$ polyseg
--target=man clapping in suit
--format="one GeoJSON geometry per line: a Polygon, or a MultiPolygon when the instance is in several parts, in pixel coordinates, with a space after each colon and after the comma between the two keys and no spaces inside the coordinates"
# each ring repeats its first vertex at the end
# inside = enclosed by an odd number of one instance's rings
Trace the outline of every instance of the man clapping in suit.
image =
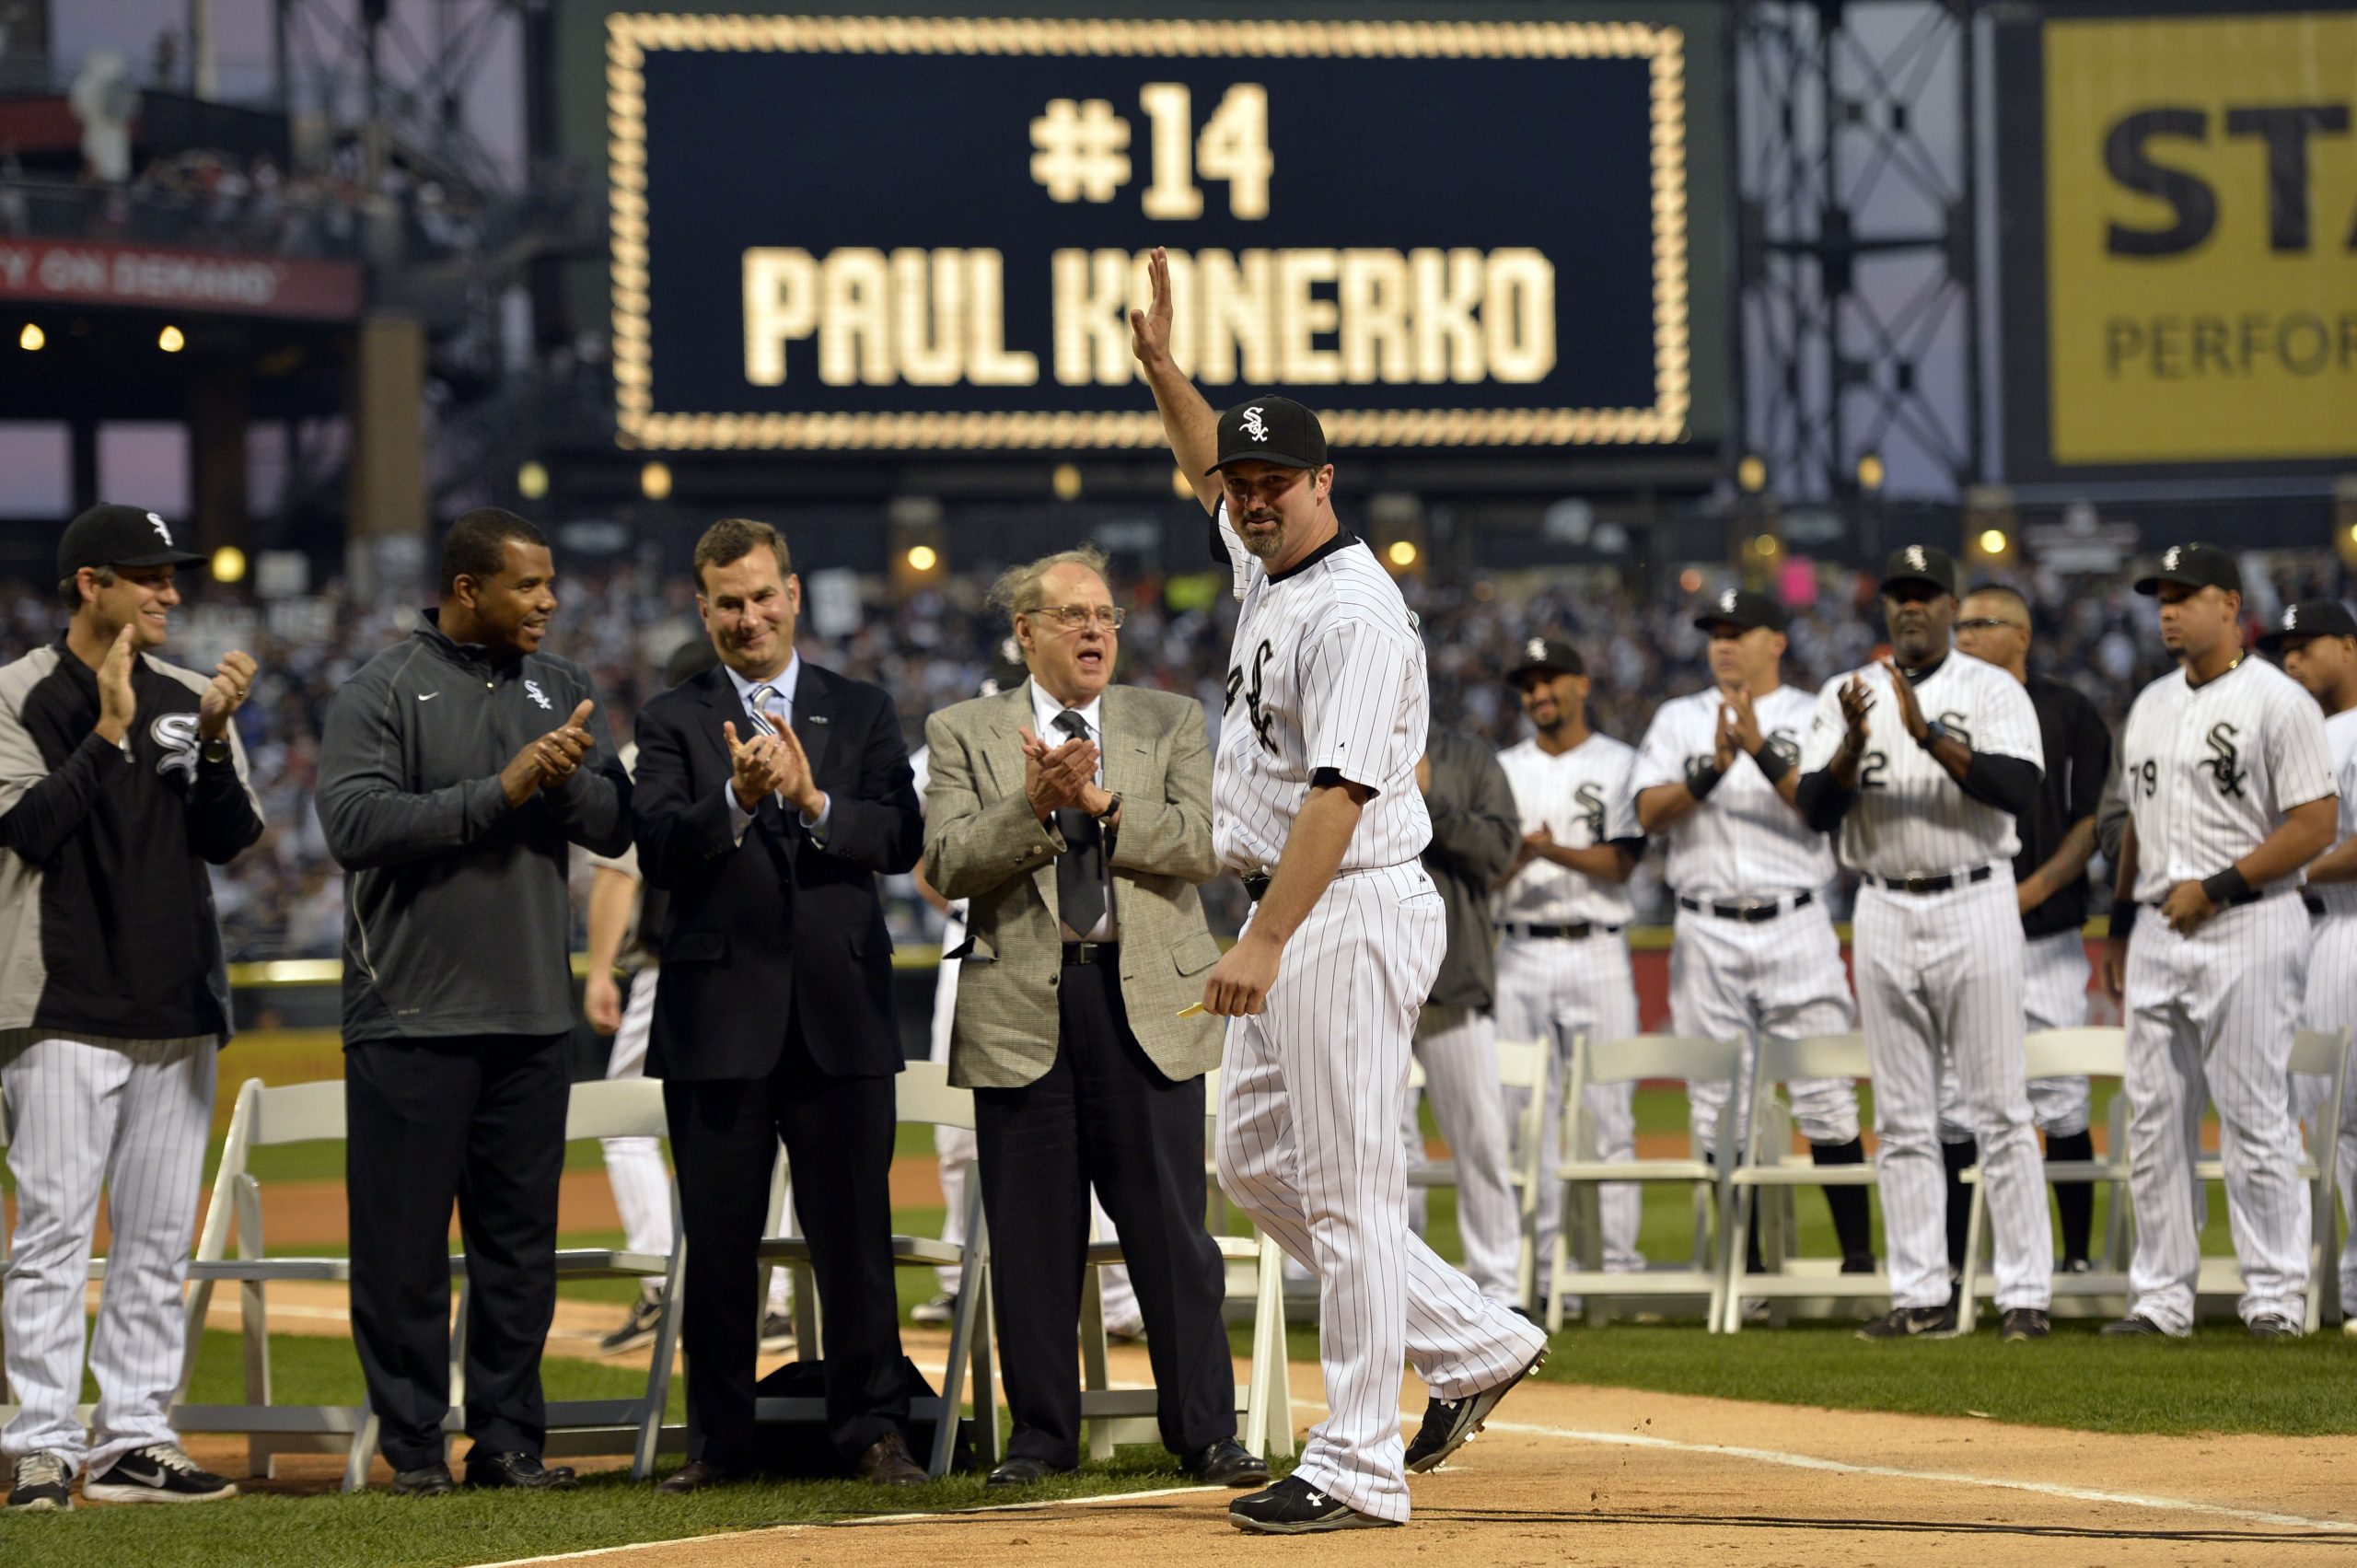
{"type": "Polygon", "coordinates": [[[954,705],[931,716],[925,877],[946,897],[970,899],[970,925],[950,1047],[951,1082],[975,1089],[979,1159],[1004,1379],[1015,1424],[1007,1458],[988,1478],[992,1487],[1024,1486],[1078,1465],[1077,1330],[1092,1181],[1120,1237],[1146,1330],[1164,1442],[1200,1481],[1240,1486],[1264,1485],[1269,1471],[1235,1441],[1235,1379],[1223,1319],[1224,1262],[1204,1227],[1204,1073],[1221,1058],[1219,1020],[1180,1016],[1218,957],[1196,889],[1216,873],[1210,826],[1211,762],[1201,703],[1187,696],[1110,684],[1123,613],[1111,600],[1101,552],[1086,547],[1008,571],[992,595],[1009,616],[1031,678],[1015,690],[954,705]]]}
{"type": "Polygon", "coordinates": [[[888,1175],[895,1133],[895,1078],[903,1060],[890,994],[891,949],[874,876],[911,869],[923,832],[895,704],[882,690],[801,662],[794,645],[800,591],[784,539],[766,524],[727,518],[706,531],[693,555],[698,607],[722,664],[655,698],[640,714],[633,824],[642,876],[671,894],[647,1073],[662,1079],[688,1247],[682,1335],[689,1364],[690,1462],[662,1486],[684,1493],[754,1470],[754,1376],[760,1302],[758,1257],[776,1142],[784,1140],[824,1317],[825,1399],[830,1436],[853,1474],[887,1485],[922,1482],[901,1431],[908,1413],[891,1256],[888,1175]]]}

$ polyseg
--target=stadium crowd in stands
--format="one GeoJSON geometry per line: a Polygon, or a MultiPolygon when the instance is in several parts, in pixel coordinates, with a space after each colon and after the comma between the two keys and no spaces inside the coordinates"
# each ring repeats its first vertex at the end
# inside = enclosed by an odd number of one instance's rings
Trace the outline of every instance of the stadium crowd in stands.
{"type": "MultiPolygon", "coordinates": [[[[327,854],[311,801],[320,724],[330,696],[367,657],[404,634],[411,607],[391,603],[353,606],[335,586],[317,598],[262,605],[200,578],[175,637],[174,658],[202,668],[231,645],[250,648],[260,661],[259,691],[238,715],[269,826],[259,844],[215,876],[225,935],[233,959],[336,956],[343,932],[342,875],[327,854]]],[[[1660,600],[1592,581],[1534,573],[1459,586],[1408,585],[1430,652],[1434,711],[1462,731],[1503,746],[1522,734],[1521,712],[1502,677],[1529,635],[1562,635],[1583,653],[1595,678],[1591,719],[1597,730],[1634,744],[1656,703],[1706,684],[1701,645],[1684,597],[1660,600]]],[[[1004,621],[981,602],[986,572],[895,605],[872,599],[864,623],[849,636],[827,639],[802,622],[805,656],[893,692],[911,749],[922,744],[925,715],[970,695],[988,669],[1004,621]]],[[[686,575],[658,579],[627,566],[571,576],[550,647],[587,665],[610,698],[617,738],[627,738],[633,714],[658,687],[660,668],[679,642],[700,634],[686,575]]],[[[2100,578],[2030,572],[2014,578],[2034,603],[2040,668],[2084,690],[2116,727],[2138,690],[2167,667],[2154,628],[2154,601],[2132,594],[2127,575],[2100,578]]],[[[1217,729],[1234,603],[1221,593],[1200,610],[1177,583],[1131,581],[1120,586],[1132,617],[1122,634],[1125,681],[1198,696],[1217,729]]],[[[1807,688],[1869,657],[1881,638],[1871,576],[1829,568],[1819,574],[1817,602],[1794,608],[1787,678],[1807,688]]],[[[2295,598],[2347,597],[2356,586],[2328,552],[2316,552],[2247,573],[2246,613],[2257,622],[2295,598]]],[[[0,660],[55,635],[55,594],[17,587],[0,601],[0,660]]],[[[936,920],[904,877],[887,891],[896,940],[920,943],[938,935],[936,920]]],[[[1214,926],[1232,933],[1246,910],[1240,890],[1225,878],[1205,889],[1214,926]]],[[[1638,882],[1640,917],[1666,918],[1657,864],[1650,859],[1638,882]]]]}

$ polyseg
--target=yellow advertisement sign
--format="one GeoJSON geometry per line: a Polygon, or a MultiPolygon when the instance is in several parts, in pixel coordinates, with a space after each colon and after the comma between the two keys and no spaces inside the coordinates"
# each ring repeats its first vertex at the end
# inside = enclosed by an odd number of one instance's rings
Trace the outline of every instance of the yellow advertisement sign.
{"type": "Polygon", "coordinates": [[[2305,460],[2357,455],[2357,12],[2050,21],[2044,30],[2045,160],[2051,459],[2061,465],[2305,460]]]}

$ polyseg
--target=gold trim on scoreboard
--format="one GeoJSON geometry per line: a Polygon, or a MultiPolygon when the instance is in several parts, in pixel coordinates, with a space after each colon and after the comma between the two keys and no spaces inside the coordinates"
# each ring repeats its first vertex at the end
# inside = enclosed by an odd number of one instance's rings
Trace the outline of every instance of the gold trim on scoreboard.
{"type": "Polygon", "coordinates": [[[654,449],[1087,449],[1161,447],[1165,436],[1156,413],[1070,412],[677,413],[654,409],[643,61],[648,51],[1071,56],[1513,59],[1643,58],[1650,60],[1655,404],[1645,409],[1319,410],[1329,439],[1339,447],[1666,445],[1685,438],[1691,397],[1684,44],[1680,29],[1628,22],[1262,21],[706,15],[615,13],[607,21],[612,351],[620,445],[654,449]]]}

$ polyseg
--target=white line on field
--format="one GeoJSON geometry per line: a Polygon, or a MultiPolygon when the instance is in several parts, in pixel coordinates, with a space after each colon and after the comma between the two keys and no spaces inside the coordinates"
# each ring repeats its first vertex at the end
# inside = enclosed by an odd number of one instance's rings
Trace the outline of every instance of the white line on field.
{"type": "Polygon", "coordinates": [[[792,1534],[807,1529],[927,1522],[1003,1512],[1034,1511],[1084,1504],[1092,1505],[1167,1498],[1229,1490],[1221,1486],[1194,1486],[990,1505],[949,1511],[911,1512],[827,1522],[817,1521],[618,1545],[509,1560],[478,1565],[474,1568],[523,1568],[527,1565],[575,1561],[609,1555],[718,1541],[747,1541],[769,1535],[792,1534]]]}

